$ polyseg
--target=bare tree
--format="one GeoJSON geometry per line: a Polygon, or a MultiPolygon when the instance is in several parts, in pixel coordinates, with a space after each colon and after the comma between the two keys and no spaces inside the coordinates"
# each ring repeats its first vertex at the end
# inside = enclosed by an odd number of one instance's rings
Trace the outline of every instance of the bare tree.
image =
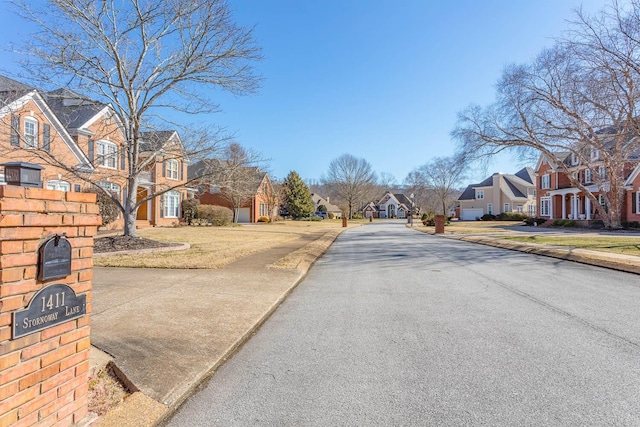
{"type": "MultiPolygon", "coordinates": [[[[260,52],[254,42],[251,30],[237,26],[232,20],[229,6],[225,0],[175,0],[159,2],[152,0],[47,0],[45,6],[21,0],[14,0],[19,15],[38,25],[39,32],[25,39],[22,51],[26,53],[23,65],[30,81],[36,81],[49,88],[68,88],[87,97],[112,106],[125,140],[127,194],[123,203],[115,199],[124,214],[125,224],[124,234],[135,236],[136,211],[141,204],[173,188],[169,186],[156,186],[143,200],[137,197],[140,178],[160,158],[189,156],[191,160],[208,157],[219,147],[220,133],[206,131],[194,132],[194,139],[183,133],[183,147],[144,144],[143,133],[177,127],[176,123],[168,122],[162,111],[170,110],[190,114],[213,112],[219,108],[210,97],[214,89],[239,94],[252,93],[257,87],[259,80],[252,71],[251,62],[260,59],[260,52]]],[[[95,181],[87,173],[61,161],[56,162],[89,183],[95,181]]]]}
{"type": "Polygon", "coordinates": [[[441,157],[435,158],[411,172],[408,178],[415,195],[420,195],[419,201],[423,203],[428,209],[431,208],[435,213],[446,215],[448,207],[457,199],[459,192],[457,189],[463,179],[468,166],[463,156],[452,156],[450,157],[441,157]]]}
{"type": "Polygon", "coordinates": [[[331,190],[332,196],[336,196],[344,201],[348,208],[347,210],[349,218],[353,218],[353,210],[357,203],[367,201],[373,196],[376,189],[377,179],[376,175],[371,166],[364,158],[358,158],[349,154],[344,154],[330,162],[328,171],[326,176],[323,176],[322,180],[331,190]]]}
{"type": "Polygon", "coordinates": [[[393,191],[397,189],[398,183],[394,175],[390,173],[386,172],[381,172],[378,178],[378,184],[383,192],[388,191],[393,191]]]}
{"type": "Polygon", "coordinates": [[[608,227],[619,227],[624,198],[625,167],[636,158],[640,147],[640,125],[637,120],[640,79],[640,2],[634,0],[629,3],[629,10],[623,10],[614,0],[610,7],[593,17],[578,12],[569,32],[551,48],[544,51],[530,64],[507,66],[498,84],[497,101],[489,107],[472,106],[459,114],[458,124],[453,133],[464,152],[482,156],[492,155],[505,150],[516,150],[522,157],[542,155],[569,178],[572,186],[580,190],[596,208],[608,227]],[[573,171],[576,164],[590,171],[600,195],[604,196],[606,208],[602,208],[595,196],[573,171]],[[564,161],[568,155],[574,158],[573,164],[564,161]]]}

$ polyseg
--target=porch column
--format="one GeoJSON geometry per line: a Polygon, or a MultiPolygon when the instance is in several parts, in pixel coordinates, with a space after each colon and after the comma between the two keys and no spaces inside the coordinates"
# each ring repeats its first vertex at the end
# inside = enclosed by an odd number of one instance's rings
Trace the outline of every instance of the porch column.
{"type": "Polygon", "coordinates": [[[589,198],[585,197],[585,206],[586,220],[591,220],[591,202],[589,198]]]}
{"type": "Polygon", "coordinates": [[[565,195],[563,194],[561,195],[562,205],[562,219],[566,219],[567,214],[566,211],[566,204],[565,195]]]}
{"type": "Polygon", "coordinates": [[[576,220],[577,219],[578,219],[579,212],[578,211],[578,197],[577,193],[574,193],[572,203],[573,203],[572,210],[572,219],[576,220]]]}
{"type": "Polygon", "coordinates": [[[553,211],[554,213],[553,201],[555,196],[550,196],[549,199],[549,217],[550,219],[554,219],[554,218],[553,211]]]}

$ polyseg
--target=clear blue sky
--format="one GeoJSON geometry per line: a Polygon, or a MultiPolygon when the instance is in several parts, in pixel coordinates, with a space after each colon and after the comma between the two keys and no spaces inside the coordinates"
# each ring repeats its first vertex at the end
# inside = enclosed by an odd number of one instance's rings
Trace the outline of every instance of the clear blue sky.
{"type": "MultiPolygon", "coordinates": [[[[256,67],[265,80],[257,95],[239,97],[217,93],[222,112],[201,118],[236,131],[239,143],[259,151],[269,158],[272,173],[280,179],[294,169],[305,179],[319,179],[332,159],[346,152],[367,159],[376,172],[392,173],[400,183],[411,170],[437,156],[451,155],[455,150],[449,134],[455,123],[457,113],[471,103],[488,104],[493,100],[495,83],[506,63],[529,61],[565,29],[574,9],[582,5],[586,11],[595,12],[607,3],[603,0],[481,0],[404,0],[395,2],[376,0],[230,0],[237,23],[255,27],[255,35],[266,59],[256,67]]],[[[15,17],[0,12],[0,43],[5,44],[24,36],[15,17]]],[[[521,165],[506,156],[494,162],[489,171],[515,172],[521,165]]],[[[469,180],[483,179],[481,172],[469,180]]]]}

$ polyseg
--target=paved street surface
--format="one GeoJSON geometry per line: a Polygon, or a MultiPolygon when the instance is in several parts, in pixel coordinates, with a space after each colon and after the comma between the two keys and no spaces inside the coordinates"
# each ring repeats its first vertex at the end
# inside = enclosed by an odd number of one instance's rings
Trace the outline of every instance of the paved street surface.
{"type": "Polygon", "coordinates": [[[423,425],[640,426],[640,284],[636,275],[432,236],[406,229],[402,223],[380,222],[344,232],[323,259],[316,264],[307,277],[262,328],[198,393],[184,403],[168,426],[249,426],[423,425]]]}

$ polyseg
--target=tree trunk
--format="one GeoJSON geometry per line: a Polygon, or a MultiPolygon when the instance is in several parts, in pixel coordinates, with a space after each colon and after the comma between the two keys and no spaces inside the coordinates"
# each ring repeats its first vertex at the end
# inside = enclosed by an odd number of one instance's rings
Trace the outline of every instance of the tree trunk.
{"type": "Polygon", "coordinates": [[[137,212],[138,208],[137,203],[137,191],[138,187],[137,180],[132,177],[128,179],[128,193],[126,196],[126,200],[124,204],[124,231],[123,236],[138,237],[136,227],[137,212]]]}

